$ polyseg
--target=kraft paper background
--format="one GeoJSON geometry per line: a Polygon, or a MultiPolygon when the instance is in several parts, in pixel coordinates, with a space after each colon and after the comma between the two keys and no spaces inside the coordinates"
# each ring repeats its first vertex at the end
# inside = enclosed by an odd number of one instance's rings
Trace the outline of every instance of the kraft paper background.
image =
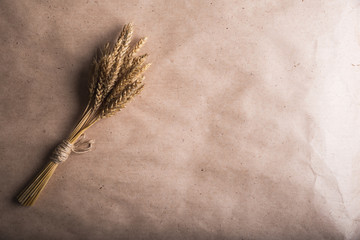
{"type": "Polygon", "coordinates": [[[294,0],[224,1],[210,0],[168,1],[162,0],[90,1],[21,1],[1,0],[0,6],[0,239],[292,239],[360,239],[360,49],[359,2],[339,0],[327,1],[294,0]],[[97,124],[87,132],[87,137],[97,140],[94,152],[81,155],[72,154],[69,160],[58,168],[34,207],[26,208],[19,206],[13,198],[43,165],[54,148],[71,131],[87,101],[88,67],[97,48],[116,38],[123,25],[131,20],[135,25],[135,40],[147,35],[149,40],[142,52],[148,52],[153,65],[146,74],[146,87],[142,94],[122,112],[97,124]]]}

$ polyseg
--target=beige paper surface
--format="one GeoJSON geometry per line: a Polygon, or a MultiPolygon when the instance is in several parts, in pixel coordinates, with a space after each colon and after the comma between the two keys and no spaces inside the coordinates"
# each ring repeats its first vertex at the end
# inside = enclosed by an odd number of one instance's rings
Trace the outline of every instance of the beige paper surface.
{"type": "Polygon", "coordinates": [[[0,96],[0,184],[0,239],[360,239],[359,217],[360,211],[360,158],[359,154],[360,126],[360,57],[359,6],[357,1],[285,1],[159,1],[5,1],[0,1],[0,64],[1,81],[0,96]],[[72,154],[67,162],[58,168],[34,207],[26,208],[20,206],[13,200],[17,193],[46,161],[53,148],[70,132],[86,102],[87,92],[88,67],[96,48],[115,38],[123,25],[131,21],[135,23],[135,39],[146,35],[150,38],[143,52],[149,52],[152,66],[146,75],[147,83],[142,95],[116,116],[98,123],[87,132],[87,136],[96,140],[96,148],[93,152],[81,155],[72,154]]]}

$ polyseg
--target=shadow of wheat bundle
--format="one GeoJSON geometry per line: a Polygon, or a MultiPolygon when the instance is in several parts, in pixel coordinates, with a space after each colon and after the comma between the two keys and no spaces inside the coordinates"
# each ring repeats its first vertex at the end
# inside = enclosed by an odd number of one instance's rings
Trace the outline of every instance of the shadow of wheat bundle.
{"type": "Polygon", "coordinates": [[[143,89],[144,71],[151,65],[145,62],[147,54],[137,56],[136,54],[146,41],[146,37],[141,39],[130,48],[133,30],[132,24],[126,24],[117,40],[114,44],[107,43],[98,56],[94,58],[92,65],[92,75],[89,81],[89,101],[79,121],[67,139],[57,146],[53,152],[48,163],[29,184],[17,197],[19,203],[25,206],[31,206],[36,200],[59,164],[65,161],[71,152],[82,153],[91,150],[93,140],[84,140],[84,132],[95,123],[101,119],[111,116],[125,107],[126,104],[143,89]]]}

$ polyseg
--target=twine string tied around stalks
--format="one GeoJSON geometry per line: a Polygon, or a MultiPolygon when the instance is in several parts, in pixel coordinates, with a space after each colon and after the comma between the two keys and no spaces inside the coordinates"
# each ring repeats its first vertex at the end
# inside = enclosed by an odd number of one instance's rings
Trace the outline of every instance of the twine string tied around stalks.
{"type": "Polygon", "coordinates": [[[71,153],[72,152],[80,154],[81,153],[85,153],[91,151],[95,142],[94,140],[90,139],[85,140],[85,136],[86,135],[82,134],[77,141],[73,144],[72,145],[69,141],[65,140],[58,145],[54,150],[50,158],[53,162],[58,164],[63,162],[66,161],[71,153]]]}

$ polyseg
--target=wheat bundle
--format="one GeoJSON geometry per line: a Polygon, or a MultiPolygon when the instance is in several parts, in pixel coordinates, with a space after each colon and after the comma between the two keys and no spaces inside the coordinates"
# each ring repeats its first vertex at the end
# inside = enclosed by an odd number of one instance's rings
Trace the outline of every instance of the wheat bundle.
{"type": "Polygon", "coordinates": [[[151,65],[145,62],[147,54],[135,56],[147,39],[142,37],[133,47],[130,47],[133,30],[132,24],[126,24],[117,40],[114,44],[107,43],[101,52],[99,56],[95,57],[92,64],[92,75],[89,82],[89,101],[79,121],[67,139],[57,146],[52,155],[49,162],[17,197],[18,202],[25,206],[32,206],[60,163],[64,162],[68,157],[71,152],[81,153],[89,151],[94,143],[90,140],[84,140],[84,132],[99,120],[113,115],[125,107],[125,106],[135,95],[139,94],[143,87],[144,71],[151,65]]]}

